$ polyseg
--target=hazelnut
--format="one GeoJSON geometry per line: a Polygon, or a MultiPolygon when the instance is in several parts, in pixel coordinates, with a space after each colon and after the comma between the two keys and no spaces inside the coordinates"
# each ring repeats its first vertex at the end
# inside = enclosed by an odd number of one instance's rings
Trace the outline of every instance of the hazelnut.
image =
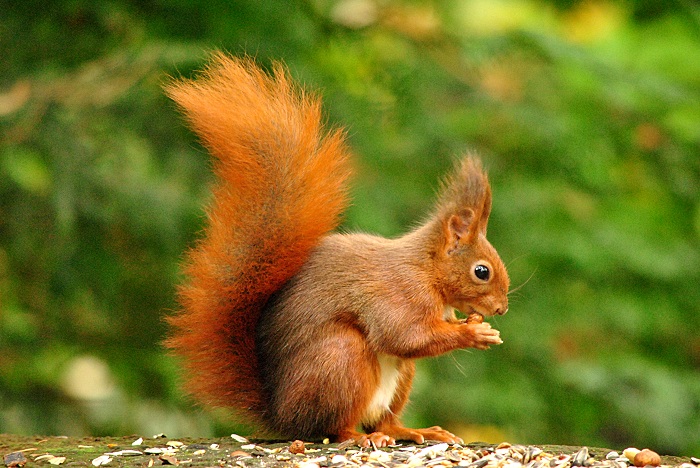
{"type": "Polygon", "coordinates": [[[466,323],[470,324],[474,324],[483,323],[484,319],[483,315],[482,315],[478,313],[474,312],[469,314],[466,320],[466,323]]]}
{"type": "Polygon", "coordinates": [[[630,448],[625,449],[623,453],[624,457],[628,459],[630,463],[632,463],[634,459],[634,458],[640,451],[639,449],[632,447],[628,447],[630,448]]]}
{"type": "Polygon", "coordinates": [[[638,453],[634,456],[633,462],[636,467],[653,466],[658,466],[662,463],[659,454],[651,450],[647,449],[643,449],[638,453]]]}
{"type": "Polygon", "coordinates": [[[299,440],[296,440],[291,443],[289,447],[289,451],[293,454],[304,454],[305,452],[305,446],[303,441],[299,440]]]}

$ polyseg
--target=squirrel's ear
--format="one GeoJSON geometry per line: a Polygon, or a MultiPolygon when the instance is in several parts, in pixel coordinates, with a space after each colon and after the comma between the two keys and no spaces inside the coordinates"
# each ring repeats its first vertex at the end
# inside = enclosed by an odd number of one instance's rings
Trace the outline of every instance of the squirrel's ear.
{"type": "Polygon", "coordinates": [[[449,253],[457,248],[461,244],[469,243],[475,235],[478,228],[477,224],[479,221],[476,217],[472,209],[466,208],[450,216],[446,221],[445,230],[446,252],[449,253]]]}

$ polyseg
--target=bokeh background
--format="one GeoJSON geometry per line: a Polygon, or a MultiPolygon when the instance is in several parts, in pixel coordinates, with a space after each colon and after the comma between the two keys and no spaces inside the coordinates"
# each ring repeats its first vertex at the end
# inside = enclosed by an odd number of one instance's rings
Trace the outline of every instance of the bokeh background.
{"type": "Polygon", "coordinates": [[[700,455],[700,9],[695,1],[533,0],[130,0],[0,1],[0,431],[21,434],[156,434],[204,436],[248,431],[195,406],[178,389],[178,366],[159,345],[167,331],[162,317],[174,310],[179,261],[200,230],[211,177],[207,156],[160,90],[168,76],[191,76],[214,48],[254,56],[263,66],[282,59],[294,77],[323,96],[328,122],[348,127],[356,165],[353,200],[343,227],[393,236],[410,229],[429,209],[439,179],[455,157],[468,150],[480,153],[490,171],[495,198],[489,236],[508,265],[514,287],[509,314],[493,320],[505,343],[487,352],[463,351],[421,362],[406,420],[411,425],[440,424],[470,440],[650,447],[667,454],[700,455]]]}

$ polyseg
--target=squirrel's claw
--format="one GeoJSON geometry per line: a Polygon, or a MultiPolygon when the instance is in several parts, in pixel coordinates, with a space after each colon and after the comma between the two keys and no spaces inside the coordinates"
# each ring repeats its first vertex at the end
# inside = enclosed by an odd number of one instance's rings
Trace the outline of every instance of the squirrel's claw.
{"type": "Polygon", "coordinates": [[[482,350],[489,349],[490,345],[496,345],[504,343],[500,337],[499,330],[492,328],[488,322],[484,322],[482,323],[478,323],[466,324],[468,332],[471,336],[471,342],[469,347],[471,347],[482,350]]]}
{"type": "Polygon", "coordinates": [[[376,447],[381,448],[397,444],[395,438],[381,432],[374,432],[367,434],[354,433],[354,430],[353,433],[345,434],[344,440],[338,445],[341,449],[350,447],[355,445],[364,448],[376,447]]]}

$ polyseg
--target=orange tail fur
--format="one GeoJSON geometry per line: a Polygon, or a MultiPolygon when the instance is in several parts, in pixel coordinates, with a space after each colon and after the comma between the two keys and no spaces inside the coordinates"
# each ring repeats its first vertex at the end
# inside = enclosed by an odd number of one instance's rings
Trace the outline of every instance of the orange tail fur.
{"type": "Polygon", "coordinates": [[[190,252],[184,269],[187,279],[178,292],[182,311],[168,319],[174,330],[165,344],[183,361],[187,390],[204,405],[230,408],[254,422],[259,422],[267,404],[259,378],[255,347],[255,328],[261,310],[270,296],[298,271],[322,236],[335,228],[347,204],[346,183],[349,173],[347,151],[342,130],[327,132],[322,126],[319,100],[300,91],[291,82],[282,66],[276,65],[271,76],[263,72],[250,59],[237,59],[221,53],[214,55],[208,67],[194,80],[178,80],[166,86],[166,92],[180,107],[192,127],[213,157],[213,169],[217,178],[203,236],[190,252]]]}

